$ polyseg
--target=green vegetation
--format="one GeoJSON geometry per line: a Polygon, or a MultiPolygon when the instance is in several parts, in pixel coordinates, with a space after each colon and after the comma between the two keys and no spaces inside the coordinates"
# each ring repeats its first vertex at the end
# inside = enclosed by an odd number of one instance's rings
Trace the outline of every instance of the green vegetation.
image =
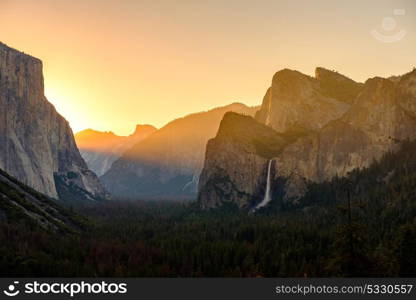
{"type": "Polygon", "coordinates": [[[284,148],[287,144],[286,140],[280,139],[270,139],[259,137],[255,137],[252,139],[252,143],[254,146],[257,154],[260,156],[270,159],[279,155],[284,148]]]}
{"type": "Polygon", "coordinates": [[[390,153],[367,169],[353,172],[346,178],[336,178],[329,182],[310,185],[309,191],[297,205],[282,205],[279,201],[253,215],[237,211],[229,207],[213,211],[200,211],[196,203],[139,201],[131,202],[110,202],[76,207],[77,211],[95,222],[80,235],[57,235],[22,224],[0,223],[0,241],[7,241],[0,244],[0,271],[3,276],[144,276],[148,277],[249,276],[279,277],[306,276],[312,277],[333,276],[360,276],[365,277],[416,276],[416,143],[406,142],[397,154],[390,153]]]}
{"type": "Polygon", "coordinates": [[[41,227],[50,229],[51,231],[63,233],[75,233],[79,230],[88,226],[88,221],[74,213],[64,208],[55,201],[23,184],[0,169],[0,209],[9,223],[19,223],[28,225],[32,228],[36,229],[41,227]]]}

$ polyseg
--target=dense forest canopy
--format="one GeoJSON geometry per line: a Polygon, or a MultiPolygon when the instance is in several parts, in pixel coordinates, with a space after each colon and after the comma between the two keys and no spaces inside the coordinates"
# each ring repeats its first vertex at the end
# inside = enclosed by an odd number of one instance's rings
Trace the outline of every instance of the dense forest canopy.
{"type": "Polygon", "coordinates": [[[103,204],[78,206],[70,208],[90,220],[85,230],[78,234],[58,234],[41,229],[18,219],[3,219],[0,224],[0,271],[2,276],[81,276],[210,277],[264,277],[383,276],[416,276],[416,142],[404,142],[399,152],[386,154],[379,162],[375,162],[367,169],[354,171],[344,178],[335,178],[329,182],[310,184],[308,193],[295,205],[288,205],[275,198],[271,205],[253,214],[238,211],[231,207],[210,211],[201,211],[196,202],[182,201],[114,201],[103,204]]]}

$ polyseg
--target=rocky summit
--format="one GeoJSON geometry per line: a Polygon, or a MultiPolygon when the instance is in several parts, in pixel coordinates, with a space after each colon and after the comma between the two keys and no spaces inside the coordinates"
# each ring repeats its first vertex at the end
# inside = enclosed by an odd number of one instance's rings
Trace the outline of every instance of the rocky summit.
{"type": "Polygon", "coordinates": [[[57,112],[52,104],[44,97],[44,86],[42,68],[42,62],[38,59],[25,54],[0,43],[0,168],[20,181],[36,190],[54,198],[81,200],[85,199],[94,200],[104,198],[108,195],[99,182],[95,174],[88,169],[77,148],[72,131],[67,121],[57,112]]]}
{"type": "Polygon", "coordinates": [[[216,137],[208,143],[207,154],[199,188],[199,201],[203,207],[217,207],[230,202],[241,208],[250,209],[264,197],[268,162],[272,159],[271,170],[271,184],[272,198],[276,201],[294,203],[304,195],[310,183],[327,181],[337,176],[343,177],[353,170],[365,168],[388,152],[397,150],[402,142],[416,139],[416,70],[402,76],[387,79],[378,77],[367,80],[364,84],[357,83],[338,73],[318,67],[315,78],[290,70],[279,71],[273,78],[272,85],[267,92],[261,108],[254,119],[245,122],[224,120],[216,137]],[[268,149],[267,154],[258,152],[252,146],[255,139],[265,132],[269,133],[272,128],[276,133],[261,140],[262,144],[268,149]],[[276,143],[273,137],[278,133],[285,139],[285,143],[276,143]],[[252,138],[243,139],[238,136],[242,133],[252,131],[252,138]],[[263,129],[258,123],[264,124],[263,129]]]}
{"type": "Polygon", "coordinates": [[[311,77],[296,71],[285,69],[276,73],[273,77],[271,86],[267,91],[260,110],[255,116],[258,121],[267,125],[279,132],[286,132],[294,129],[315,130],[319,130],[330,121],[340,118],[349,108],[351,103],[360,91],[362,85],[351,80],[335,72],[321,68],[316,69],[316,77],[311,77]]]}

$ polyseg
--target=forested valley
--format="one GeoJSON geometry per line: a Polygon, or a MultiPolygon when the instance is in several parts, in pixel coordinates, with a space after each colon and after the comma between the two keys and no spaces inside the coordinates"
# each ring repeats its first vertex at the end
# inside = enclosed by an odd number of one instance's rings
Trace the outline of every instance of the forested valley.
{"type": "Polygon", "coordinates": [[[329,182],[310,185],[307,194],[295,204],[285,203],[275,198],[269,206],[253,214],[230,206],[211,211],[201,211],[197,202],[177,200],[173,201],[118,201],[114,200],[103,204],[80,205],[68,207],[69,212],[80,214],[84,227],[77,233],[59,233],[49,232],[21,219],[3,219],[0,223],[0,240],[7,242],[0,244],[0,271],[2,276],[89,277],[333,277],[375,277],[416,276],[416,142],[405,142],[397,153],[389,153],[366,169],[352,172],[346,178],[335,178],[329,182]]]}

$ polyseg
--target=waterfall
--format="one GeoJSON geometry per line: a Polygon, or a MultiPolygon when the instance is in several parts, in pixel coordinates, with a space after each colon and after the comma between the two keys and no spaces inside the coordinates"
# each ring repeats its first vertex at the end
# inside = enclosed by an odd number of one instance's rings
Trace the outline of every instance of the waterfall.
{"type": "Polygon", "coordinates": [[[187,188],[193,184],[194,184],[194,188],[193,186],[192,191],[197,191],[198,184],[199,180],[199,176],[195,174],[194,174],[191,180],[192,181],[190,181],[183,186],[182,191],[186,191],[187,188]]]}
{"type": "Polygon", "coordinates": [[[267,178],[266,189],[265,195],[263,199],[253,210],[254,211],[260,208],[265,206],[272,200],[271,197],[271,170],[272,160],[270,160],[268,164],[267,178]]]}

